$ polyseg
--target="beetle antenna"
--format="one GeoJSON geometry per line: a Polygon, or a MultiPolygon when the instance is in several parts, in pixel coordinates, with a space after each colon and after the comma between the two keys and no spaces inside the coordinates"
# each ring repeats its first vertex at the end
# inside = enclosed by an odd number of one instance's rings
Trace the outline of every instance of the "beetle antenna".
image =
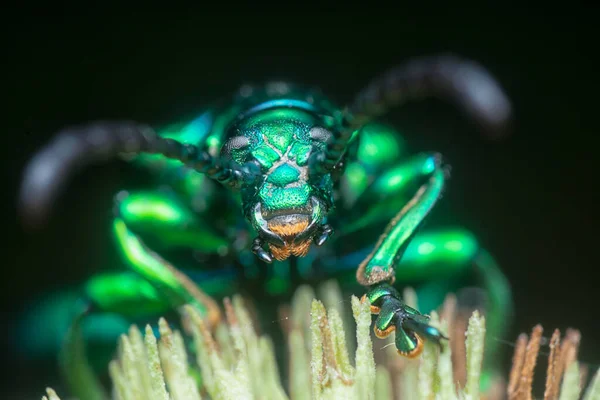
{"type": "Polygon", "coordinates": [[[330,172],[341,159],[354,132],[375,118],[385,113],[392,107],[411,101],[428,97],[436,97],[448,100],[454,103],[481,126],[485,134],[491,138],[501,138],[509,132],[512,109],[510,101],[494,77],[484,68],[474,61],[462,59],[452,55],[439,55],[413,59],[390,70],[372,81],[355,96],[354,100],[345,110],[341,123],[341,128],[329,143],[324,153],[314,153],[311,169],[316,169],[316,173],[330,172]]]}
{"type": "Polygon", "coordinates": [[[132,122],[99,122],[81,127],[69,128],[59,133],[47,146],[34,156],[25,170],[23,182],[20,190],[19,205],[22,216],[28,225],[37,225],[44,222],[54,201],[72,175],[87,165],[109,160],[124,154],[138,154],[142,153],[159,154],[171,159],[179,160],[185,165],[220,182],[232,185],[244,177],[244,170],[230,162],[215,158],[195,145],[183,144],[172,139],[162,138],[149,126],[132,122]]]}

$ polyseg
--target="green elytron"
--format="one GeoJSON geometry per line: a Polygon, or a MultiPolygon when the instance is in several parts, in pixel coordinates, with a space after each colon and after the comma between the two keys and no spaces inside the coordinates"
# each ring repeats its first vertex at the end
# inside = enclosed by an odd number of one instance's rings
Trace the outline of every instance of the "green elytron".
{"type": "Polygon", "coordinates": [[[213,327],[221,318],[216,300],[251,287],[260,303],[279,298],[300,283],[335,277],[351,291],[357,281],[363,287],[377,317],[373,329],[380,338],[395,332],[395,345],[402,356],[417,357],[427,339],[438,343],[444,336],[427,323],[429,317],[405,305],[393,283],[410,284],[419,288],[420,309],[430,310],[440,304],[445,294],[462,286],[479,286],[486,290],[489,337],[500,336],[510,311],[510,293],[505,279],[490,256],[470,233],[462,229],[433,229],[416,232],[442,195],[449,173],[437,152],[409,156],[398,131],[374,120],[393,106],[425,95],[450,98],[491,135],[502,135],[510,116],[510,104],[493,78],[477,64],[450,56],[415,59],[392,70],[367,86],[348,107],[340,108],[315,89],[275,82],[260,86],[244,86],[232,97],[188,122],[158,131],[135,122],[102,122],[64,131],[36,156],[26,170],[19,203],[28,224],[41,224],[70,176],[80,167],[120,156],[156,176],[157,186],[141,191],[120,193],[115,197],[113,233],[124,260],[125,271],[95,276],[85,286],[85,305],[81,315],[91,316],[113,312],[130,319],[164,313],[188,303],[194,304],[213,327]]]}

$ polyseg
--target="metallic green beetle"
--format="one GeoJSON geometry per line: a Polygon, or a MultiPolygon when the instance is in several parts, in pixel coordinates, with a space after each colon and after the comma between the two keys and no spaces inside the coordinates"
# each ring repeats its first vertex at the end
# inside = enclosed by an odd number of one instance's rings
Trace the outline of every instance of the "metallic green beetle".
{"type": "Polygon", "coordinates": [[[221,320],[216,298],[221,298],[257,281],[263,296],[282,294],[298,283],[332,276],[349,285],[349,275],[364,288],[375,315],[374,332],[381,338],[395,331],[395,346],[402,356],[417,357],[426,339],[438,343],[444,336],[427,322],[429,317],[406,305],[393,285],[395,280],[404,283],[421,282],[423,308],[429,310],[439,304],[445,293],[470,276],[488,292],[488,330],[499,336],[510,310],[509,286],[489,254],[478,246],[476,239],[463,229],[446,229],[417,232],[443,192],[449,174],[439,153],[428,153],[408,156],[399,132],[375,120],[392,106],[429,95],[450,99],[481,125],[487,135],[502,136],[508,125],[512,107],[496,81],[478,64],[449,55],[412,59],[371,82],[348,107],[339,108],[318,90],[275,81],[261,86],[243,86],[236,94],[191,121],[155,132],[151,127],[133,122],[101,122],[64,131],[33,158],[25,173],[19,205],[28,224],[42,224],[70,176],[81,167],[120,156],[157,176],[159,185],[146,191],[120,193],[116,196],[113,233],[128,271],[92,277],[84,290],[90,305],[85,313],[114,312],[133,317],[163,312],[192,302],[213,326],[221,320]],[[201,256],[197,263],[178,264],[180,249],[190,249],[201,256]]]}

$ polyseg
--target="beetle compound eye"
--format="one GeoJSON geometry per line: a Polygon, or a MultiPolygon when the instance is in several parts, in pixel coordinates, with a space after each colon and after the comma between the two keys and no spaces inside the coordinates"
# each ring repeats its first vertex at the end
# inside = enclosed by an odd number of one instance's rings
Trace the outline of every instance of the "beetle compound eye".
{"type": "Polygon", "coordinates": [[[247,150],[250,144],[250,140],[244,136],[233,136],[227,140],[224,144],[221,149],[221,158],[226,159],[232,160],[240,165],[246,163],[249,153],[247,150]]]}
{"type": "Polygon", "coordinates": [[[310,135],[311,139],[326,143],[329,141],[332,136],[331,132],[326,129],[322,127],[313,127],[309,132],[309,137],[310,135]]]}
{"type": "Polygon", "coordinates": [[[232,152],[236,150],[241,150],[248,146],[250,142],[248,138],[244,136],[234,136],[227,141],[224,145],[221,152],[221,156],[229,156],[230,158],[232,152]]]}

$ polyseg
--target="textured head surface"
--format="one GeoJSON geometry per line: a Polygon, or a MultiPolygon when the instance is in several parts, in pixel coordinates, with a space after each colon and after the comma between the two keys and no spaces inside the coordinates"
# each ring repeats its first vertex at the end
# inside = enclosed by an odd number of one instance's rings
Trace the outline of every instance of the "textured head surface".
{"type": "Polygon", "coordinates": [[[322,125],[318,117],[302,109],[282,107],[260,111],[236,124],[234,135],[226,143],[224,153],[240,164],[253,161],[258,164],[264,178],[242,189],[242,198],[246,212],[255,226],[263,227],[283,239],[284,244],[269,243],[275,259],[284,259],[292,255],[302,256],[307,253],[313,236],[304,234],[308,229],[313,230],[320,226],[323,211],[331,205],[333,189],[332,180],[328,175],[316,183],[309,178],[308,159],[313,149],[322,149],[330,134],[322,125]],[[308,236],[298,241],[299,235],[308,236]],[[258,215],[256,209],[259,204],[258,215]]]}

